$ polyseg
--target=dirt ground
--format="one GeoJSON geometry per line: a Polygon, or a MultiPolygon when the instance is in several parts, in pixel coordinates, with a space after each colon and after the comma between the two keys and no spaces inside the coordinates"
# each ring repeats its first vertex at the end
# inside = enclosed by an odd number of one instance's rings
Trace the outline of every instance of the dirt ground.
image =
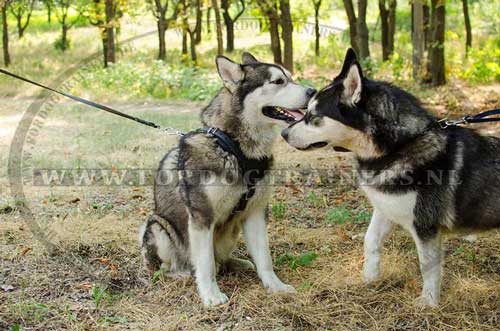
{"type": "MultiPolygon", "coordinates": [[[[47,233],[55,249],[51,255],[30,230],[8,188],[7,164],[12,136],[30,99],[2,99],[3,108],[0,120],[0,330],[208,330],[459,330],[498,330],[500,326],[500,234],[497,230],[481,236],[472,242],[459,237],[447,239],[442,302],[439,308],[423,309],[414,303],[422,288],[414,242],[403,232],[397,229],[385,242],[382,261],[383,278],[375,284],[365,285],[361,279],[363,238],[371,210],[365,198],[350,180],[339,180],[329,184],[323,177],[314,177],[311,186],[294,177],[276,189],[272,199],[269,229],[271,248],[278,276],[298,290],[297,295],[271,295],[263,289],[255,272],[227,273],[218,276],[219,286],[231,298],[227,304],[210,310],[202,307],[192,278],[173,279],[160,276],[151,278],[142,271],[137,239],[137,229],[152,207],[151,186],[109,186],[65,187],[24,185],[27,202],[43,232],[47,233]],[[318,254],[311,264],[295,266],[285,261],[311,253],[318,254]]],[[[176,140],[141,126],[69,104],[60,104],[50,115],[40,132],[33,158],[33,168],[115,168],[154,169],[162,156],[176,140]]],[[[500,87],[451,87],[433,92],[423,91],[419,95],[438,114],[456,116],[465,109],[476,111],[499,106],[500,87]]],[[[332,169],[347,175],[353,169],[350,156],[328,150],[306,154],[294,150],[280,141],[276,146],[278,167],[299,171],[310,168],[332,169]]],[[[198,104],[149,102],[119,107],[134,114],[175,121],[186,128],[197,127],[198,104]],[[184,111],[180,118],[168,117],[180,109],[184,111]]],[[[489,133],[498,133],[498,125],[485,125],[480,128],[489,133]]],[[[237,251],[238,256],[248,256],[242,242],[237,251]]]]}

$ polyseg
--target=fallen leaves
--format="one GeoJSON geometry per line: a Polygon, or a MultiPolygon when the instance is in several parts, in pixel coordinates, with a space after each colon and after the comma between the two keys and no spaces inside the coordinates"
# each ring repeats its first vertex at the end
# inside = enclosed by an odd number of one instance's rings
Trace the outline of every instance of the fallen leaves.
{"type": "Polygon", "coordinates": [[[109,266],[110,269],[113,274],[114,274],[117,272],[118,268],[118,266],[112,262],[112,260],[108,258],[97,258],[93,260],[96,261],[106,265],[109,266]]]}

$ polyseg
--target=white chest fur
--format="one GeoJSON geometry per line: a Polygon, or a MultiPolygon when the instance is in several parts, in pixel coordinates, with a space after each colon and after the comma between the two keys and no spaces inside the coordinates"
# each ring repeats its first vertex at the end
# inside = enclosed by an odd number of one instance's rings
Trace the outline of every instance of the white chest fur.
{"type": "Polygon", "coordinates": [[[414,218],[414,210],[416,202],[417,194],[416,192],[411,192],[399,194],[390,194],[382,192],[370,186],[361,186],[375,209],[376,209],[391,221],[402,226],[407,229],[413,224],[414,218]]]}

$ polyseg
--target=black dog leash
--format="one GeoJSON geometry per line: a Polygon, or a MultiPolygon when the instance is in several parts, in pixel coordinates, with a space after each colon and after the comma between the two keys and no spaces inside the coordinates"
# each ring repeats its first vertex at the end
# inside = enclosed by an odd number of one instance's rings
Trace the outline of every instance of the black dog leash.
{"type": "Polygon", "coordinates": [[[500,108],[494,109],[482,112],[478,114],[474,115],[465,115],[463,118],[456,120],[441,119],[433,123],[429,126],[429,129],[436,128],[446,129],[449,127],[454,127],[463,124],[483,123],[488,122],[493,122],[500,121],[500,117],[490,117],[496,115],[500,115],[500,108]]]}
{"type": "MultiPolygon", "coordinates": [[[[243,194],[238,203],[231,213],[233,215],[245,209],[248,202],[255,192],[257,182],[263,178],[267,169],[272,161],[272,158],[254,159],[248,158],[242,151],[238,142],[233,139],[226,133],[216,128],[211,127],[197,130],[211,135],[216,139],[218,145],[227,152],[232,154],[236,157],[241,170],[243,174],[243,178],[247,188],[247,192],[243,194]]],[[[42,84],[20,76],[0,68],[0,73],[4,74],[53,92],[63,96],[87,105],[122,117],[150,127],[162,130],[170,134],[174,134],[180,136],[184,136],[184,134],[172,127],[163,127],[157,124],[119,111],[104,105],[54,89],[42,84]]]]}
{"type": "Polygon", "coordinates": [[[155,123],[148,121],[142,119],[119,111],[104,105],[99,104],[95,102],[60,91],[54,89],[26,78],[20,76],[12,73],[6,70],[0,68],[0,73],[1,73],[34,85],[53,92],[74,100],[87,105],[128,119],[144,125],[165,131],[169,134],[173,134],[181,136],[184,134],[172,127],[163,127],[155,123]]]}

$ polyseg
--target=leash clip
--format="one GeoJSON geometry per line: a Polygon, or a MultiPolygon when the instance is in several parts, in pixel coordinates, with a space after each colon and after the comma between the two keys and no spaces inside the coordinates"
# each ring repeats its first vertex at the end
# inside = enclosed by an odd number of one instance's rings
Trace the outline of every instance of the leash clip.
{"type": "Polygon", "coordinates": [[[463,119],[455,120],[442,119],[438,121],[437,122],[437,123],[441,129],[445,129],[452,126],[456,126],[462,124],[467,124],[468,122],[469,115],[467,115],[462,118],[463,119]]]}
{"type": "Polygon", "coordinates": [[[208,134],[214,135],[218,130],[218,128],[212,127],[210,127],[207,131],[208,134]]]}

